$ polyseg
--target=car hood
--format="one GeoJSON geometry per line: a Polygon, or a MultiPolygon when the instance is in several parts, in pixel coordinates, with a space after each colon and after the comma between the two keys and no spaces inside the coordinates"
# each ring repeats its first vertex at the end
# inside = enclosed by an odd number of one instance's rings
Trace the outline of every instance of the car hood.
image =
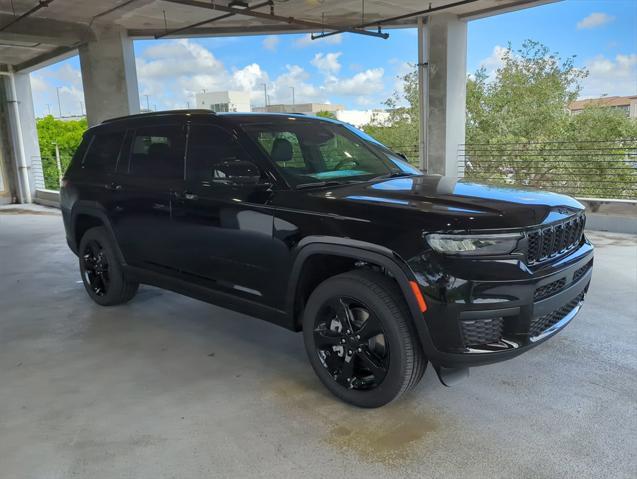
{"type": "Polygon", "coordinates": [[[330,200],[333,208],[335,202],[346,206],[350,214],[354,205],[365,205],[366,209],[391,208],[397,213],[417,212],[424,213],[428,216],[430,226],[440,229],[453,230],[520,228],[553,222],[584,210],[583,205],[569,196],[538,190],[508,186],[498,186],[471,182],[450,177],[432,176],[414,176],[380,180],[372,182],[350,184],[345,186],[327,189],[315,190],[310,193],[316,199],[330,200]]]}

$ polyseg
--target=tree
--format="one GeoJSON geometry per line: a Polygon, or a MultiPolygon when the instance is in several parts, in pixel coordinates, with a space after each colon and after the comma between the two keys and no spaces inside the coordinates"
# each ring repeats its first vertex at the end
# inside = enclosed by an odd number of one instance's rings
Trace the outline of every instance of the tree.
{"type": "Polygon", "coordinates": [[[37,129],[45,183],[46,188],[51,189],[59,189],[59,180],[55,156],[55,145],[57,142],[60,152],[62,171],[64,173],[75,151],[81,142],[83,134],[88,127],[86,119],[74,121],[62,121],[50,115],[43,118],[38,119],[36,123],[37,129]]]}
{"type": "Polygon", "coordinates": [[[418,165],[418,144],[419,116],[418,83],[417,71],[415,70],[400,77],[403,87],[401,92],[396,92],[383,103],[389,113],[389,119],[373,118],[369,124],[362,126],[364,131],[397,152],[404,153],[412,164],[418,165]]]}
{"type": "MultiPolygon", "coordinates": [[[[483,67],[467,78],[466,118],[466,141],[460,159],[465,161],[465,176],[491,181],[525,185],[562,191],[579,196],[637,197],[637,171],[632,163],[625,169],[627,158],[633,157],[637,148],[637,122],[610,108],[590,108],[577,115],[571,115],[567,107],[579,94],[581,81],[588,75],[588,71],[574,67],[574,56],[564,59],[539,42],[528,40],[516,51],[509,45],[502,55],[502,66],[490,76],[483,67]]],[[[417,70],[403,76],[402,92],[396,92],[385,103],[390,112],[390,121],[384,124],[373,122],[363,127],[365,131],[390,147],[407,154],[412,162],[416,162],[419,126],[417,70]]]]}
{"type": "Polygon", "coordinates": [[[320,117],[333,119],[337,119],[337,118],[334,112],[328,111],[320,111],[318,112],[317,112],[316,116],[320,117]]]}

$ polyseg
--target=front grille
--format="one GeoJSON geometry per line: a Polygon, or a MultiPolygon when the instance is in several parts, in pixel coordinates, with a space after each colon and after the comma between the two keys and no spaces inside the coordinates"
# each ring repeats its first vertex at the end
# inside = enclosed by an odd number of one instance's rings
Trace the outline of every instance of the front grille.
{"type": "Polygon", "coordinates": [[[460,321],[463,337],[465,347],[479,346],[485,344],[494,343],[500,340],[502,336],[503,324],[503,317],[494,318],[465,321],[460,321]]]}
{"type": "Polygon", "coordinates": [[[573,282],[576,282],[587,273],[587,272],[593,265],[593,260],[591,260],[585,265],[576,270],[573,276],[573,282]]]}
{"type": "Polygon", "coordinates": [[[532,337],[536,336],[553,326],[569,314],[584,298],[584,292],[583,292],[563,306],[552,312],[542,316],[532,319],[531,326],[529,332],[532,337]]]}
{"type": "Polygon", "coordinates": [[[538,263],[558,256],[570,250],[579,244],[582,238],[585,222],[585,216],[582,214],[556,224],[547,227],[535,229],[527,233],[528,246],[527,261],[530,264],[538,263]]]}
{"type": "Polygon", "coordinates": [[[566,285],[566,278],[562,278],[552,282],[536,289],[534,293],[534,300],[537,301],[549,297],[558,292],[566,285]]]}

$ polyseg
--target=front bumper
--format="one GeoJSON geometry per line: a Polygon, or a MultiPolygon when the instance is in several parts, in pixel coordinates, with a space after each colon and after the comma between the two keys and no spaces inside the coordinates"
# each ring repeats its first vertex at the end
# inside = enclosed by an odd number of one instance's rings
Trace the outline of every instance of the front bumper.
{"type": "Polygon", "coordinates": [[[488,364],[512,358],[543,342],[565,327],[580,310],[591,280],[593,259],[593,247],[586,239],[577,249],[563,257],[531,269],[522,261],[512,260],[447,259],[431,253],[410,260],[409,265],[426,298],[428,309],[416,323],[423,348],[430,361],[437,367],[456,368],[488,364]]]}

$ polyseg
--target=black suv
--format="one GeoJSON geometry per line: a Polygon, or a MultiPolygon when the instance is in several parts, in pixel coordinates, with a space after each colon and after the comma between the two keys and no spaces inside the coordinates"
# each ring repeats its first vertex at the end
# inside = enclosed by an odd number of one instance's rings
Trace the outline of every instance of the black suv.
{"type": "Polygon", "coordinates": [[[382,144],[345,123],[289,114],[215,114],[209,111],[191,110],[136,115],[110,120],[88,130],[64,178],[61,200],[68,245],[77,254],[86,291],[97,304],[109,306],[132,299],[142,282],[252,315],[302,333],[311,365],[324,385],[339,398],[362,407],[380,407],[417,385],[430,361],[444,384],[467,373],[469,367],[509,359],[533,347],[562,329],[579,311],[591,279],[594,247],[583,237],[585,219],[582,205],[570,197],[541,191],[481,185],[445,177],[424,175],[382,144]]]}

